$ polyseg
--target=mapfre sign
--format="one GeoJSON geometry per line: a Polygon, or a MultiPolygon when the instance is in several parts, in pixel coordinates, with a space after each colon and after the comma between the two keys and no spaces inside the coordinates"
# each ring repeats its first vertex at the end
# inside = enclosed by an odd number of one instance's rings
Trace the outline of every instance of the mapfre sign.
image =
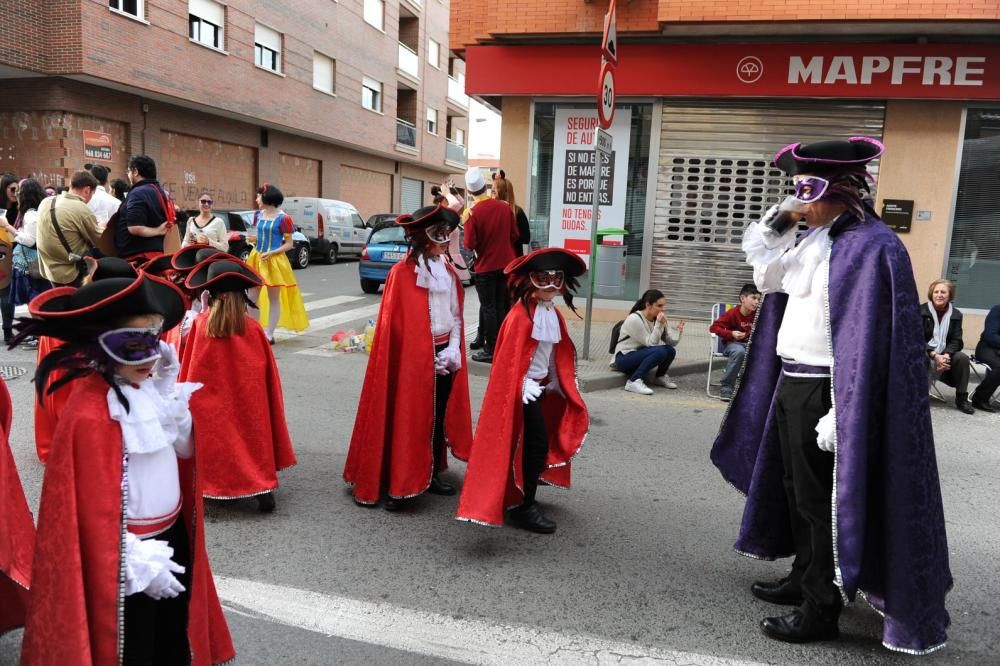
{"type": "MultiPolygon", "coordinates": [[[[1000,100],[1000,43],[996,44],[940,44],[918,45],[892,44],[629,44],[629,67],[616,73],[617,96],[823,97],[827,98],[1000,100]]],[[[475,46],[467,48],[467,92],[485,95],[590,95],[593,89],[593,47],[552,45],[548,46],[475,46]]]]}

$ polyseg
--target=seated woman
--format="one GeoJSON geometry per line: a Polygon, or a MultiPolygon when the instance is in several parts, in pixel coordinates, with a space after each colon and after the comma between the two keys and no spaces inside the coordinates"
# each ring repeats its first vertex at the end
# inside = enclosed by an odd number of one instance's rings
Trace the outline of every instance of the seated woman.
{"type": "Polygon", "coordinates": [[[955,294],[955,286],[950,280],[939,279],[932,282],[928,289],[928,302],[921,306],[921,312],[928,357],[929,383],[939,380],[956,389],[956,407],[965,414],[973,414],[975,410],[968,400],[968,386],[970,370],[970,360],[962,351],[964,345],[962,337],[962,313],[951,305],[955,294]]]}
{"type": "Polygon", "coordinates": [[[648,384],[676,390],[677,384],[671,381],[667,372],[676,355],[675,347],[679,342],[686,323],[682,320],[674,327],[669,327],[664,310],[666,299],[661,291],[653,289],[646,291],[633,306],[628,317],[622,323],[615,348],[614,367],[629,375],[623,390],[644,395],[653,394],[648,384]],[[676,332],[676,339],[667,331],[671,328],[676,332]]]}
{"type": "Polygon", "coordinates": [[[990,368],[989,372],[972,395],[972,405],[977,409],[989,412],[995,412],[999,410],[990,404],[992,396],[1000,385],[1000,305],[995,305],[990,310],[986,318],[983,332],[975,352],[977,360],[990,368]]]}

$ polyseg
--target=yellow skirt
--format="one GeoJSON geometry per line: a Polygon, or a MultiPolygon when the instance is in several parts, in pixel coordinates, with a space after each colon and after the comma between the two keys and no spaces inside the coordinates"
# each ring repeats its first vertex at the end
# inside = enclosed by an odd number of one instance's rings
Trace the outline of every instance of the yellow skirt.
{"type": "Polygon", "coordinates": [[[275,254],[263,261],[261,255],[254,248],[246,261],[262,278],[267,288],[262,288],[258,296],[259,321],[266,328],[268,322],[269,304],[268,288],[280,288],[280,313],[278,327],[297,332],[307,329],[309,325],[308,318],[298,285],[286,253],[275,254]]]}

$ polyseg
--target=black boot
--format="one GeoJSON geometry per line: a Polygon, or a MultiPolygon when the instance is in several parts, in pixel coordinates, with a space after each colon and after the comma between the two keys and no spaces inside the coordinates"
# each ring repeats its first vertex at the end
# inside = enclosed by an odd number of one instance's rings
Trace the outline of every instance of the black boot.
{"type": "Polygon", "coordinates": [[[755,582],[751,587],[752,594],[759,599],[778,605],[799,606],[803,603],[802,589],[798,582],[792,581],[789,576],[775,582],[755,582]]]}
{"type": "Polygon", "coordinates": [[[493,352],[484,348],[478,351],[471,356],[472,360],[475,361],[485,363],[492,363],[493,359],[493,352]]]}
{"type": "Polygon", "coordinates": [[[538,533],[548,534],[556,532],[556,524],[545,516],[541,511],[537,503],[532,503],[527,505],[522,505],[513,509],[508,512],[508,520],[512,525],[520,528],[538,533]]]}
{"type": "Polygon", "coordinates": [[[975,410],[968,400],[968,393],[956,393],[956,408],[966,414],[974,414],[975,410]]]}
{"type": "Polygon", "coordinates": [[[405,500],[401,498],[394,498],[390,496],[386,498],[384,505],[385,510],[391,512],[398,512],[403,510],[404,506],[405,500]]]}
{"type": "Polygon", "coordinates": [[[455,495],[455,489],[454,485],[445,481],[441,480],[439,476],[436,473],[432,478],[428,491],[432,494],[447,496],[455,495]]]}
{"type": "Polygon", "coordinates": [[[482,348],[484,344],[484,340],[481,334],[477,334],[476,338],[468,345],[469,349],[474,351],[482,348]]]}
{"type": "Polygon", "coordinates": [[[268,493],[257,495],[256,499],[258,507],[258,512],[265,513],[270,513],[274,511],[276,507],[276,503],[272,492],[268,492],[268,493]]]}
{"type": "Polygon", "coordinates": [[[839,637],[838,621],[839,617],[839,610],[821,611],[808,602],[804,602],[802,606],[783,616],[765,618],[761,623],[761,628],[764,634],[773,639],[793,643],[805,643],[819,641],[833,640],[839,637]]]}
{"type": "Polygon", "coordinates": [[[3,329],[3,335],[5,344],[10,342],[14,336],[12,329],[3,329]]]}
{"type": "Polygon", "coordinates": [[[989,396],[983,398],[979,396],[978,392],[974,392],[972,396],[971,403],[975,409],[986,412],[997,412],[998,410],[989,404],[989,396]]]}

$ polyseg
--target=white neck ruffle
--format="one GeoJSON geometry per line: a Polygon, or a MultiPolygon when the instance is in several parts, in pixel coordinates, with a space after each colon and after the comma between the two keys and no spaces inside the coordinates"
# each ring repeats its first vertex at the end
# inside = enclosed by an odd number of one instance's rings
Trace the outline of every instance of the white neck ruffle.
{"type": "Polygon", "coordinates": [[[538,341],[556,343],[561,340],[561,331],[559,323],[559,316],[552,301],[546,301],[538,300],[536,308],[533,317],[532,338],[538,341]]]}
{"type": "Polygon", "coordinates": [[[129,402],[129,411],[120,401],[113,388],[109,388],[107,395],[108,410],[112,419],[118,421],[121,427],[125,450],[131,454],[140,454],[151,453],[174,445],[180,434],[178,426],[180,415],[175,413],[179,410],[187,410],[190,396],[203,385],[199,383],[188,382],[175,384],[176,399],[171,399],[163,395],[156,389],[152,380],[146,380],[137,386],[130,384],[119,384],[120,389],[129,402]]]}
{"type": "Polygon", "coordinates": [[[814,276],[817,269],[826,257],[831,223],[818,228],[803,239],[794,249],[790,251],[782,258],[785,268],[785,272],[782,281],[782,291],[790,295],[798,297],[805,297],[810,295],[814,276]]]}
{"type": "Polygon", "coordinates": [[[417,276],[417,286],[425,288],[434,293],[441,293],[448,292],[452,287],[452,278],[444,264],[439,258],[430,260],[422,256],[416,263],[415,272],[417,276]]]}

